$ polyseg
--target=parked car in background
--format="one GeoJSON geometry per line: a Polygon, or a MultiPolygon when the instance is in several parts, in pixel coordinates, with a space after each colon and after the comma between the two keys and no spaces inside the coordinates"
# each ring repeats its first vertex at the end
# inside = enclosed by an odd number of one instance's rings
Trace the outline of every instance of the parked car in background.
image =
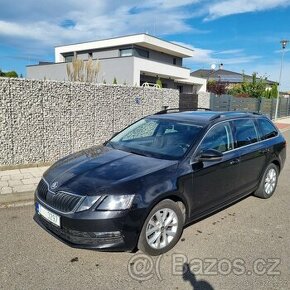
{"type": "Polygon", "coordinates": [[[48,232],[67,244],[74,247],[102,250],[133,251],[137,248],[150,255],[157,255],[167,252],[177,243],[185,226],[250,194],[266,199],[272,196],[277,185],[279,174],[283,167],[286,155],[286,144],[285,140],[273,123],[265,116],[253,113],[231,112],[194,111],[178,112],[164,110],[154,115],[148,116],[129,126],[104,144],[90,148],[61,159],[46,171],[35,192],[36,222],[48,232]]]}

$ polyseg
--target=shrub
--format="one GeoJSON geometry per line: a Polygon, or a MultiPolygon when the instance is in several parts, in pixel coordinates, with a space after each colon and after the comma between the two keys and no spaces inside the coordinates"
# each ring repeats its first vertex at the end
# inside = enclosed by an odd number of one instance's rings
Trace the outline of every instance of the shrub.
{"type": "Polygon", "coordinates": [[[89,60],[85,62],[81,59],[77,59],[74,55],[72,62],[67,64],[67,75],[69,80],[71,81],[92,82],[96,82],[100,68],[100,64],[98,60],[94,60],[91,58],[87,59],[89,60]]]}
{"type": "Polygon", "coordinates": [[[214,81],[208,81],[207,86],[207,91],[213,93],[217,95],[221,95],[226,93],[227,89],[226,91],[227,83],[223,83],[219,81],[218,82],[213,80],[214,81]]]}
{"type": "Polygon", "coordinates": [[[1,77],[17,78],[18,76],[18,75],[16,71],[12,71],[4,72],[1,70],[0,71],[0,77],[1,77]]]}
{"type": "Polygon", "coordinates": [[[160,78],[158,77],[157,81],[156,79],[156,83],[161,89],[162,87],[162,82],[160,78]]]}

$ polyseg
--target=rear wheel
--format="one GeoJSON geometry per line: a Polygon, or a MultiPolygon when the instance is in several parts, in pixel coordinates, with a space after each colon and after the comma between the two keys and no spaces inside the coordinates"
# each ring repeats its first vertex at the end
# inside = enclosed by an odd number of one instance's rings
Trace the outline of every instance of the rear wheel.
{"type": "Polygon", "coordinates": [[[138,244],[138,248],[148,255],[159,255],[168,251],[177,243],[182,233],[184,222],[184,217],[182,212],[178,204],[171,200],[167,199],[162,201],[155,206],[150,213],[145,221],[140,235],[138,244]]]}
{"type": "Polygon", "coordinates": [[[261,181],[259,187],[255,193],[253,194],[256,196],[261,198],[266,199],[272,196],[273,195],[277,185],[279,172],[278,168],[275,164],[271,163],[272,164],[269,164],[265,171],[261,181]]]}

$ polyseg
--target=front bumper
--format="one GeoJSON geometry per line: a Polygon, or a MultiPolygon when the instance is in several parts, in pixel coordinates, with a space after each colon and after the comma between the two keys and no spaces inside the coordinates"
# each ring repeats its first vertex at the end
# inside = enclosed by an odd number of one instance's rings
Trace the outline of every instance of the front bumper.
{"type": "Polygon", "coordinates": [[[137,245],[139,234],[142,228],[144,217],[144,210],[140,209],[133,209],[125,211],[86,211],[78,213],[62,214],[53,210],[38,199],[35,200],[37,202],[56,214],[60,216],[61,222],[60,227],[56,226],[44,218],[36,212],[33,219],[44,229],[59,240],[72,247],[78,248],[89,249],[115,251],[133,251],[137,245]]]}

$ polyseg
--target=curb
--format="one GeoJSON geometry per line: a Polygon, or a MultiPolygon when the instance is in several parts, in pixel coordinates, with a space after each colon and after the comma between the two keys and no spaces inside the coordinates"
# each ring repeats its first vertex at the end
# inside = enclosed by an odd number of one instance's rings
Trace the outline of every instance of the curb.
{"type": "Polygon", "coordinates": [[[27,205],[32,205],[34,202],[34,191],[27,191],[29,192],[18,193],[3,195],[0,196],[0,209],[4,208],[17,207],[27,205]]]}

